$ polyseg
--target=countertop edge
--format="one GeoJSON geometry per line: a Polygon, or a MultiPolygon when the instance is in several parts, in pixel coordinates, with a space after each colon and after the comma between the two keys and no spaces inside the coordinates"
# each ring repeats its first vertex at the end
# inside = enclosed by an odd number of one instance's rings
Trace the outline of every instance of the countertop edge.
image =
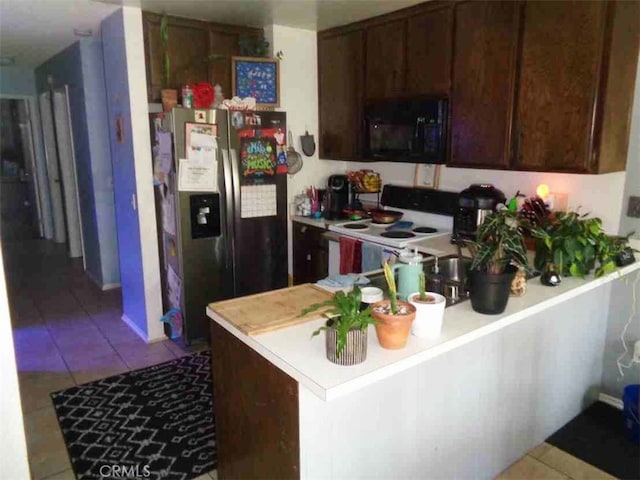
{"type": "Polygon", "coordinates": [[[420,352],[341,384],[326,389],[298,370],[292,365],[252,338],[239,331],[207,306],[206,312],[209,317],[269,361],[310,390],[321,399],[325,401],[331,401],[360,389],[366,386],[389,377],[497,331],[507,327],[537,313],[613,281],[640,269],[640,261],[636,255],[636,262],[615,271],[602,277],[588,279],[582,284],[568,291],[556,295],[470,331],[420,352]]]}

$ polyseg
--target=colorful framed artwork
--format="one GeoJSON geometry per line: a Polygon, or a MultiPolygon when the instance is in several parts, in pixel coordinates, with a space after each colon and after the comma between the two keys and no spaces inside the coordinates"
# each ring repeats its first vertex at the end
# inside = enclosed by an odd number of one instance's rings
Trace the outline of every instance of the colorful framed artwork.
{"type": "Polygon", "coordinates": [[[279,64],[278,59],[245,57],[232,57],[232,94],[241,98],[250,97],[255,98],[258,106],[267,107],[280,107],[279,76],[279,64]]]}

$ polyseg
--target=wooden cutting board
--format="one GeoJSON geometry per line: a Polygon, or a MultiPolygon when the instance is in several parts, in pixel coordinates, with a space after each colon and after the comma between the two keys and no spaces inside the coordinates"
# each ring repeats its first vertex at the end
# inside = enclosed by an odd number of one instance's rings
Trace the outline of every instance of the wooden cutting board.
{"type": "Polygon", "coordinates": [[[326,301],[332,298],[333,294],[321,288],[311,284],[301,285],[212,303],[207,306],[248,336],[277,330],[286,327],[303,323],[320,317],[329,307],[325,307],[305,316],[299,317],[302,310],[314,304],[326,301]]]}

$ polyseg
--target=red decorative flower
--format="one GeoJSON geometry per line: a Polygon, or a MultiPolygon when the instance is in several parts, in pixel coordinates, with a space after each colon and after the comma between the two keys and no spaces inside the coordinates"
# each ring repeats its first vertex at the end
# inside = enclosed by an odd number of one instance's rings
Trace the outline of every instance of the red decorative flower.
{"type": "Polygon", "coordinates": [[[213,102],[214,98],[214,88],[208,83],[204,82],[200,82],[192,85],[191,87],[193,92],[193,104],[194,108],[210,108],[213,102]]]}

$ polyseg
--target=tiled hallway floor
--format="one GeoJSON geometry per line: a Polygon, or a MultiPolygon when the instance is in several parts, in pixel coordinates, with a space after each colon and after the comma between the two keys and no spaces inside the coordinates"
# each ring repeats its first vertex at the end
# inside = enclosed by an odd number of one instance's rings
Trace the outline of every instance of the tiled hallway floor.
{"type": "Polygon", "coordinates": [[[70,479],[74,478],[49,394],[55,391],[132,370],[168,361],[207,347],[206,344],[187,350],[168,340],[151,344],[144,343],[121,319],[120,289],[102,292],[84,273],[81,260],[70,260],[66,254],[65,247],[46,240],[28,240],[21,242],[7,242],[3,247],[7,283],[30,467],[33,479],[70,479]]]}

